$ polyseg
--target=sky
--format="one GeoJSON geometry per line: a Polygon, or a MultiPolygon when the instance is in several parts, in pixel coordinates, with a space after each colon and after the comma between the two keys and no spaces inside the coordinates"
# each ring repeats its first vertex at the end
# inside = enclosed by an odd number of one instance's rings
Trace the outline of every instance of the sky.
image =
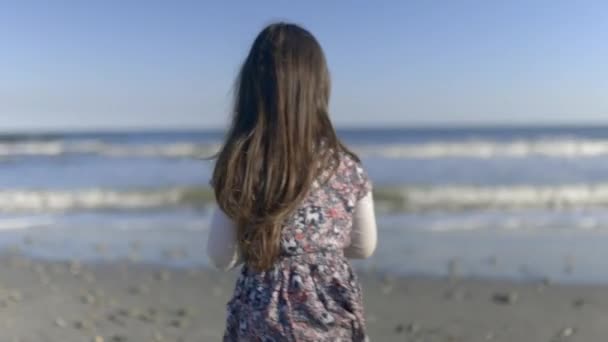
{"type": "Polygon", "coordinates": [[[413,1],[242,1],[130,0],[52,1],[14,0],[0,2],[0,131],[23,130],[83,130],[149,128],[218,128],[226,125],[229,115],[234,78],[255,36],[265,25],[278,20],[295,22],[309,29],[319,40],[325,51],[332,76],[331,116],[337,127],[425,126],[520,124],[608,124],[608,1],[502,1],[413,1]]]}

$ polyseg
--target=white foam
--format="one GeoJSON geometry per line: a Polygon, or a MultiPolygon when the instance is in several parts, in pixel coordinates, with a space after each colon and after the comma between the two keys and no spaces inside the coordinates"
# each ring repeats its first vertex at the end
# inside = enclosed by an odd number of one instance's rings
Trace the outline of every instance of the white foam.
{"type": "MultiPolygon", "coordinates": [[[[504,210],[537,208],[555,211],[572,208],[608,207],[608,182],[599,184],[578,184],[547,186],[489,186],[485,187],[460,185],[414,186],[377,186],[375,190],[377,209],[381,211],[404,212],[456,212],[468,210],[504,210]]],[[[128,190],[108,189],[44,190],[18,189],[12,190],[0,190],[0,213],[29,212],[36,213],[110,209],[123,210],[132,210],[177,207],[189,207],[204,208],[213,203],[210,188],[182,187],[139,190],[135,189],[128,190]]]]}
{"type": "Polygon", "coordinates": [[[542,139],[540,140],[525,140],[502,142],[475,140],[454,142],[438,142],[403,144],[382,145],[378,146],[355,146],[354,150],[365,156],[378,156],[397,159],[410,158],[428,159],[452,157],[481,158],[506,157],[511,158],[518,158],[534,156],[540,156],[562,158],[587,157],[595,157],[608,155],[608,140],[553,139],[542,139]]]}
{"type": "Polygon", "coordinates": [[[164,144],[126,144],[108,143],[98,140],[87,140],[83,141],[72,142],[54,141],[34,141],[4,142],[0,143],[0,157],[31,156],[56,156],[74,154],[87,154],[111,157],[155,157],[178,158],[199,158],[208,157],[215,153],[219,148],[219,144],[200,144],[188,142],[180,142],[164,144]]]}
{"type": "MultiPolygon", "coordinates": [[[[395,159],[431,159],[452,157],[473,158],[492,158],[496,157],[517,158],[536,156],[559,158],[594,157],[608,155],[608,140],[601,140],[565,138],[554,139],[522,140],[504,142],[473,140],[452,142],[442,141],[423,143],[388,144],[378,145],[366,145],[356,144],[352,146],[354,151],[363,156],[376,156],[395,159]]],[[[220,149],[220,143],[202,143],[184,142],[149,144],[130,144],[110,143],[99,140],[84,140],[82,141],[34,141],[0,142],[0,157],[25,156],[56,156],[74,154],[89,154],[110,157],[153,157],[176,158],[193,158],[210,157],[220,149]]]]}
{"type": "Polygon", "coordinates": [[[175,206],[182,202],[186,190],[174,188],[175,189],[162,189],[147,191],[125,191],[100,189],[68,190],[0,190],[0,212],[8,213],[29,212],[33,213],[50,212],[59,212],[81,210],[94,210],[113,209],[128,210],[175,206]]]}
{"type": "Polygon", "coordinates": [[[387,207],[403,211],[413,212],[433,210],[448,211],[472,209],[510,209],[533,208],[548,208],[557,210],[563,208],[608,207],[608,183],[590,185],[584,184],[579,184],[551,186],[505,186],[485,187],[452,185],[428,187],[406,187],[399,189],[391,188],[377,189],[379,202],[384,201],[387,207]]]}
{"type": "Polygon", "coordinates": [[[0,219],[0,231],[21,230],[34,228],[38,228],[52,225],[55,221],[49,218],[40,218],[26,217],[24,218],[10,218],[0,219]]]}

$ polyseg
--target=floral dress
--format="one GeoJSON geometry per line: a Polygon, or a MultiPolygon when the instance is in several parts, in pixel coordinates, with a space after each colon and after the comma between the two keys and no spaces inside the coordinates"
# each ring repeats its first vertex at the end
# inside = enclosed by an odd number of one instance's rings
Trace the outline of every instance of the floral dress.
{"type": "Polygon", "coordinates": [[[344,154],[336,171],[329,180],[321,185],[315,183],[304,201],[285,222],[282,233],[281,256],[268,271],[258,272],[244,265],[238,278],[233,297],[228,304],[227,324],[223,341],[260,341],[264,342],[297,341],[333,342],[338,341],[367,341],[360,285],[343,251],[350,243],[353,211],[357,202],[371,190],[370,182],[360,164],[344,154]]]}

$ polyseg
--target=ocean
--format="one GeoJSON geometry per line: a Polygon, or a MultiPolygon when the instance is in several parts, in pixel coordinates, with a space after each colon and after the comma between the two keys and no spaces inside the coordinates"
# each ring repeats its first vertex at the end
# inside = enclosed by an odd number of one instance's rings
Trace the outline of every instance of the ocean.
{"type": "MultiPolygon", "coordinates": [[[[608,282],[608,272],[603,265],[608,235],[608,127],[459,127],[451,128],[366,129],[339,130],[339,135],[361,158],[374,184],[380,239],[378,251],[371,260],[356,262],[357,267],[371,271],[442,276],[452,273],[468,276],[538,279],[548,278],[561,282],[608,282]]],[[[17,134],[0,134],[0,249],[20,251],[31,256],[48,259],[104,261],[130,258],[153,263],[166,263],[179,267],[207,265],[204,248],[213,198],[208,185],[213,163],[208,159],[221,145],[222,131],[159,131],[145,132],[17,134]]]]}

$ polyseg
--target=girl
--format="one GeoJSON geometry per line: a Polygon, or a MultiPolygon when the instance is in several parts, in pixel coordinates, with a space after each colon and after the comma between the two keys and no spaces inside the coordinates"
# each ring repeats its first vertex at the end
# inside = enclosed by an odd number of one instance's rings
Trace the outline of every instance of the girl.
{"type": "Polygon", "coordinates": [[[233,122],[224,145],[219,153],[211,182],[219,208],[213,216],[207,248],[209,257],[217,268],[228,269],[244,264],[229,305],[224,341],[365,341],[366,335],[360,285],[346,258],[368,258],[375,249],[377,235],[370,182],[357,157],[339,141],[328,115],[330,84],[329,73],[321,47],[311,33],[294,24],[278,23],[266,27],[256,38],[237,79],[233,122]]]}

